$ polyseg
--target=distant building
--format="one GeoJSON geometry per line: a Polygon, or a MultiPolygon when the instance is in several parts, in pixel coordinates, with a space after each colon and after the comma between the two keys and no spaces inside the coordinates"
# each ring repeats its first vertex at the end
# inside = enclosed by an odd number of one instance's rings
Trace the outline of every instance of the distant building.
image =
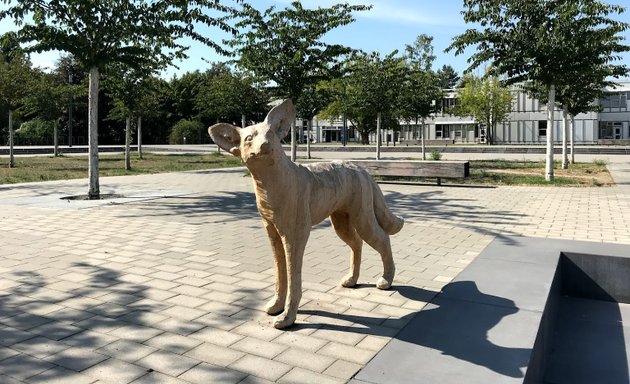
{"type": "MultiPolygon", "coordinates": [[[[575,126],[574,143],[579,144],[619,144],[630,145],[630,82],[624,82],[613,88],[607,88],[603,97],[593,102],[601,106],[601,112],[591,112],[575,116],[575,126]]],[[[545,105],[530,97],[523,91],[515,88],[513,92],[513,107],[508,119],[504,122],[497,124],[494,142],[498,144],[542,144],[546,142],[547,126],[547,113],[545,105]]],[[[455,90],[446,91],[446,97],[439,101],[441,105],[440,112],[431,116],[425,120],[426,141],[429,145],[442,144],[471,144],[485,142],[484,129],[471,117],[461,117],[449,114],[449,110],[457,102],[455,90]]],[[[311,140],[317,142],[341,142],[344,134],[343,121],[339,119],[334,122],[314,120],[311,140]]],[[[383,131],[382,136],[383,143],[394,140],[400,144],[418,144],[420,139],[420,122],[416,126],[415,121],[410,124],[402,121],[400,132],[383,131]]],[[[556,109],[554,116],[554,140],[559,143],[562,139],[562,110],[556,109]]],[[[348,140],[360,142],[360,134],[348,124],[348,140]]],[[[370,136],[370,142],[375,142],[375,133],[370,136]]],[[[306,138],[305,129],[302,137],[306,138]]]]}

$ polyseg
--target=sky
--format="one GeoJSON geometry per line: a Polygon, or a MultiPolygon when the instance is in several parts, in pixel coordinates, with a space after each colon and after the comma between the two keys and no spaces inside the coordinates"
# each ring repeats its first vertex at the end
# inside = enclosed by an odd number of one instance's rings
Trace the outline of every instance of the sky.
{"type": "MultiPolygon", "coordinates": [[[[355,13],[356,22],[340,27],[332,31],[323,39],[327,42],[341,44],[368,52],[377,51],[384,55],[388,54],[395,50],[402,52],[407,44],[412,44],[418,35],[423,34],[433,36],[434,53],[437,57],[434,63],[434,70],[446,64],[451,65],[460,75],[468,66],[467,59],[475,50],[470,47],[463,55],[455,56],[453,52],[443,52],[451,43],[455,36],[464,32],[468,28],[462,19],[462,0],[345,0],[350,3],[372,5],[372,10],[355,13]]],[[[209,62],[224,61],[228,59],[217,54],[206,46],[193,42],[186,42],[190,47],[187,60],[175,63],[178,68],[169,68],[162,77],[169,77],[190,71],[199,70],[203,71],[210,66],[209,62]]],[[[59,55],[58,51],[39,54],[30,57],[35,65],[45,68],[52,68],[59,55]]],[[[263,10],[273,5],[280,9],[290,4],[290,0],[249,0],[248,2],[259,10],[263,10]]],[[[200,32],[218,42],[228,36],[217,29],[204,27],[200,32]]],[[[306,7],[329,6],[344,0],[305,0],[301,3],[306,7]]],[[[16,28],[10,20],[1,20],[0,25],[0,34],[16,28]]],[[[614,18],[630,23],[630,8],[625,13],[614,18]]],[[[606,2],[623,5],[629,8],[628,0],[607,0],[606,2]]],[[[622,61],[630,67],[630,53],[624,53],[622,61]]],[[[625,44],[630,45],[630,30],[623,33],[625,44]]]]}

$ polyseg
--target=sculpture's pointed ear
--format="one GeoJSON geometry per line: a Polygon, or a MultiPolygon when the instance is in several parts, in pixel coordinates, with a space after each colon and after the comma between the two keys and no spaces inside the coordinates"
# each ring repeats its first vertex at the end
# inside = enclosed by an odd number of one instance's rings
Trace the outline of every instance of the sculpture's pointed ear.
{"type": "Polygon", "coordinates": [[[223,149],[235,156],[240,157],[240,143],[241,139],[240,134],[240,128],[224,123],[219,123],[208,128],[209,135],[216,144],[223,149]]]}
{"type": "Polygon", "coordinates": [[[292,122],[294,122],[296,117],[296,111],[291,99],[286,99],[280,104],[276,106],[270,111],[265,119],[265,123],[269,125],[271,130],[275,132],[280,139],[284,138],[289,132],[292,122]]]}

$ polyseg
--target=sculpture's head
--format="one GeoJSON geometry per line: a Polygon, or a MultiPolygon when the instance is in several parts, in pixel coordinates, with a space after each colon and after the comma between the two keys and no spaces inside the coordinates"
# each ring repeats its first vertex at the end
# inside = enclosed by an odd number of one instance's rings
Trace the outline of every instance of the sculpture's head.
{"type": "Polygon", "coordinates": [[[225,123],[216,124],[208,128],[208,132],[215,143],[220,147],[235,156],[239,157],[249,166],[261,163],[272,163],[274,158],[284,155],[280,140],[288,134],[291,124],[295,119],[295,109],[291,100],[287,99],[270,111],[263,122],[245,128],[241,128],[225,123]]]}

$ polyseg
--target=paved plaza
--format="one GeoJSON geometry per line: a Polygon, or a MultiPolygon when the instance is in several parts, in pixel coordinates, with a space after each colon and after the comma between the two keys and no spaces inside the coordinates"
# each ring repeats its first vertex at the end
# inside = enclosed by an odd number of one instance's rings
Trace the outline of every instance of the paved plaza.
{"type": "Polygon", "coordinates": [[[365,245],[358,288],[344,289],[338,284],[349,268],[350,250],[337,238],[328,220],[314,228],[307,247],[303,269],[304,291],[296,326],[284,331],[276,330],[262,308],[273,293],[274,275],[270,246],[257,212],[251,181],[242,168],[139,176],[101,178],[101,193],[115,193],[124,197],[99,201],[66,201],[60,197],[87,193],[86,180],[0,186],[0,383],[346,383],[376,355],[442,287],[459,274],[493,240],[520,236],[630,244],[630,166],[621,159],[610,166],[620,186],[605,188],[499,187],[440,187],[433,185],[381,185],[392,210],[406,219],[405,228],[391,239],[398,272],[391,290],[379,291],[373,286],[383,269],[378,254],[365,245]]]}

